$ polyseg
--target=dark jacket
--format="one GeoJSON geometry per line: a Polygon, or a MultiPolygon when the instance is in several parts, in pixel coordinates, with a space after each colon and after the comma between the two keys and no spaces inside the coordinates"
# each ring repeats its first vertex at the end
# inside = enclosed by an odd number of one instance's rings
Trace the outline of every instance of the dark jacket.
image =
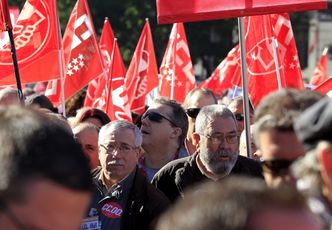
{"type": "MultiPolygon", "coordinates": [[[[147,182],[145,177],[139,173],[139,170],[135,169],[135,173],[132,186],[128,195],[127,201],[121,218],[121,230],[148,229],[152,229],[158,216],[167,209],[170,203],[167,197],[161,192],[147,182]]],[[[97,188],[100,187],[100,183],[95,183],[96,187],[94,198],[98,197],[97,198],[98,201],[103,199],[105,196],[102,194],[103,188],[97,188]]],[[[100,177],[99,176],[102,168],[98,168],[92,172],[95,179],[100,177]]]]}
{"type": "MultiPolygon", "coordinates": [[[[198,152],[188,157],[176,160],[170,162],[161,169],[155,176],[151,182],[160,190],[173,202],[180,196],[183,197],[183,193],[185,189],[205,180],[209,180],[209,178],[202,174],[196,163],[196,159],[198,152]]],[[[244,175],[262,178],[263,179],[262,171],[261,167],[259,163],[251,159],[239,155],[236,163],[230,173],[232,175],[244,175]]]]}

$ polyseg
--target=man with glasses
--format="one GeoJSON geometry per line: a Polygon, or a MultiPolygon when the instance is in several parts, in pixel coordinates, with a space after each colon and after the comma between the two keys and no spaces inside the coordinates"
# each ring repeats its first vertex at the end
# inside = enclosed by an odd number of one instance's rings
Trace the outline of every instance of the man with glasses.
{"type": "Polygon", "coordinates": [[[140,151],[142,140],[142,136],[138,127],[133,124],[123,120],[113,121],[102,127],[99,134],[99,153],[100,167],[93,171],[93,179],[96,189],[88,212],[88,216],[84,221],[82,228],[85,229],[94,226],[98,229],[148,229],[153,221],[167,208],[169,201],[161,192],[156,190],[152,185],[147,182],[145,177],[141,175],[136,166],[140,151]]]}
{"type": "Polygon", "coordinates": [[[190,91],[187,95],[183,104],[183,106],[185,109],[186,113],[188,117],[188,130],[186,138],[184,142],[186,148],[189,154],[192,155],[197,150],[196,143],[195,144],[193,138],[193,134],[195,131],[195,121],[198,114],[200,110],[203,106],[214,104],[217,104],[217,99],[213,92],[211,90],[203,88],[194,88],[194,89],[190,91]]]}
{"type": "Polygon", "coordinates": [[[157,98],[142,117],[142,122],[141,129],[143,140],[142,147],[144,151],[143,155],[139,160],[139,167],[142,173],[146,176],[148,181],[150,182],[157,171],[169,162],[173,160],[188,156],[187,152],[183,145],[188,129],[188,122],[186,114],[182,106],[175,101],[162,98],[157,98]]]}
{"type": "Polygon", "coordinates": [[[173,201],[180,196],[184,196],[184,190],[196,184],[205,180],[219,181],[230,174],[239,174],[257,177],[262,177],[261,172],[261,168],[259,164],[253,160],[239,155],[239,139],[236,121],[232,112],[226,107],[222,105],[209,105],[202,108],[196,119],[196,130],[193,137],[198,145],[198,149],[196,153],[186,158],[180,159],[169,163],[156,174],[152,181],[155,186],[162,191],[173,201]]]}
{"type": "Polygon", "coordinates": [[[254,137],[255,143],[260,153],[262,161],[262,165],[264,177],[268,185],[272,187],[277,187],[281,185],[286,184],[295,186],[295,179],[288,169],[292,162],[301,156],[303,156],[305,152],[302,144],[298,139],[294,131],[293,125],[301,113],[317,101],[322,97],[319,93],[307,90],[289,89],[283,89],[272,93],[267,96],[260,102],[255,111],[255,120],[254,137]]]}

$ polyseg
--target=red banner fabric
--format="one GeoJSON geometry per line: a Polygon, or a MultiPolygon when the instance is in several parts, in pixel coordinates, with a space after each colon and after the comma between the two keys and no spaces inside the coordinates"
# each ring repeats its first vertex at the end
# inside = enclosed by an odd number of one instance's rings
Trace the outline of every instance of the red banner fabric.
{"type": "Polygon", "coordinates": [[[161,24],[181,22],[201,21],[228,18],[256,15],[277,13],[292,12],[315,10],[327,8],[327,0],[249,0],[190,0],[192,1],[184,0],[157,0],[158,23],[161,24]]]}

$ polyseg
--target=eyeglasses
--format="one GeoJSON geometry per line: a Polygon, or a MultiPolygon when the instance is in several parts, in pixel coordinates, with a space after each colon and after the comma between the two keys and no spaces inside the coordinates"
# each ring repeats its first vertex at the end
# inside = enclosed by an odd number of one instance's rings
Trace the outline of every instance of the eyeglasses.
{"type": "Polygon", "coordinates": [[[124,153],[130,153],[131,150],[136,149],[138,148],[125,143],[119,143],[113,142],[115,143],[110,143],[106,146],[102,144],[100,145],[108,154],[112,153],[116,150],[117,150],[124,153]]]}
{"type": "Polygon", "coordinates": [[[207,136],[201,135],[207,138],[212,144],[219,145],[223,142],[225,141],[229,144],[234,144],[238,142],[238,135],[234,134],[224,136],[224,135],[215,134],[210,136],[209,135],[207,136]]]}
{"type": "Polygon", "coordinates": [[[294,160],[276,159],[272,159],[274,160],[262,160],[261,163],[263,171],[273,174],[274,176],[283,175],[287,174],[290,166],[294,161],[294,160]]]}
{"type": "Polygon", "coordinates": [[[192,118],[196,118],[201,109],[202,108],[190,108],[186,109],[186,112],[188,116],[192,118]]]}
{"type": "Polygon", "coordinates": [[[142,119],[143,121],[146,117],[147,118],[151,121],[159,123],[164,119],[170,122],[173,126],[178,127],[175,123],[168,118],[161,114],[157,112],[149,111],[147,111],[147,112],[143,114],[142,119]]]}
{"type": "Polygon", "coordinates": [[[243,121],[244,119],[244,115],[242,114],[235,114],[235,119],[238,121],[243,121]]]}

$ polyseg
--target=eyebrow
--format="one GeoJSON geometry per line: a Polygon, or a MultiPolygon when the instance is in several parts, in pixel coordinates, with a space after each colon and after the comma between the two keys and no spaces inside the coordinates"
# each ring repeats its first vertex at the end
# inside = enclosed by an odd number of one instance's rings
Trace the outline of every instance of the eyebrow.
{"type": "Polygon", "coordinates": [[[212,135],[226,135],[231,134],[235,134],[238,132],[235,130],[231,131],[230,131],[226,133],[218,132],[212,133],[212,135]]]}

